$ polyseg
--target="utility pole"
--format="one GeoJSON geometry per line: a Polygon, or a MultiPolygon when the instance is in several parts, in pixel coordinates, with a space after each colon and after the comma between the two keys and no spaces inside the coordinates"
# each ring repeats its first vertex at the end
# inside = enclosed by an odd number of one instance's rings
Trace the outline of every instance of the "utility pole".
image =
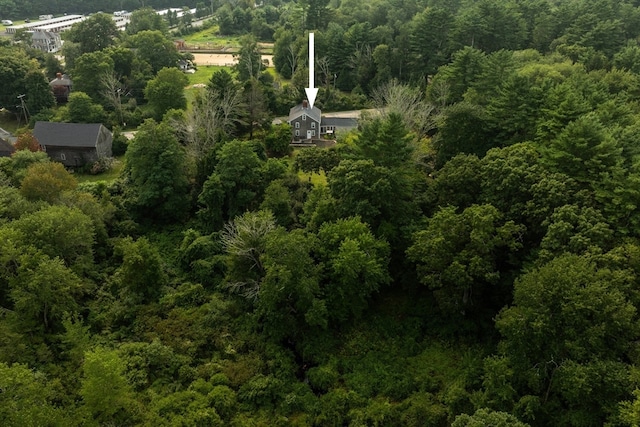
{"type": "Polygon", "coordinates": [[[23,112],[25,120],[25,124],[27,124],[29,119],[28,118],[28,111],[24,100],[25,94],[22,94],[16,97],[19,99],[20,99],[21,105],[22,106],[20,106],[23,112]]]}

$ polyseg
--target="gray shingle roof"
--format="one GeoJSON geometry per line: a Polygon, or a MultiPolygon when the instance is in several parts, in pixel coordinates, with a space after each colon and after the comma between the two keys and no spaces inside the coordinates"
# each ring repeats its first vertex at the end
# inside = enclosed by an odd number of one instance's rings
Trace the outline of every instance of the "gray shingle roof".
{"type": "Polygon", "coordinates": [[[309,117],[310,117],[314,120],[319,123],[321,120],[321,110],[314,106],[313,108],[304,108],[302,103],[296,106],[291,108],[290,111],[288,121],[290,122],[305,113],[309,117]]]}
{"type": "Polygon", "coordinates": [[[54,122],[48,122],[38,121],[35,125],[33,133],[41,145],[48,146],[77,147],[96,147],[100,135],[101,124],[62,123],[54,122]]]}

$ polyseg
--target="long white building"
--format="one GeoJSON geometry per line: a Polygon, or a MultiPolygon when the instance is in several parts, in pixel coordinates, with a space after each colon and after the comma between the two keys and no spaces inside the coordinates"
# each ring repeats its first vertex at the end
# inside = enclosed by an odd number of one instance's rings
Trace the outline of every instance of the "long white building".
{"type": "Polygon", "coordinates": [[[66,16],[39,21],[6,27],[6,32],[10,34],[15,34],[17,30],[24,29],[31,31],[42,31],[59,33],[68,29],[74,24],[82,21],[86,19],[86,17],[82,15],[64,15],[66,16]]]}

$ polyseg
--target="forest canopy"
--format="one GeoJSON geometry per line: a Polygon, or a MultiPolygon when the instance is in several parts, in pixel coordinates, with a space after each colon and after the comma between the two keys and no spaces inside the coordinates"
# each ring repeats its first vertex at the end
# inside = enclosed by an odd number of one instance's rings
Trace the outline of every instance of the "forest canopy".
{"type": "MultiPolygon", "coordinates": [[[[91,181],[49,159],[26,130],[21,136],[18,152],[0,159],[0,417],[5,425],[293,426],[637,426],[640,421],[640,316],[640,144],[640,5],[632,1],[567,1],[309,0],[210,3],[219,34],[239,36],[238,67],[214,70],[204,87],[185,96],[186,76],[175,66],[184,56],[175,49],[169,27],[144,8],[125,33],[115,35],[101,13],[89,18],[106,25],[92,44],[87,26],[74,27],[65,46],[65,65],[79,85],[63,107],[53,104],[44,75],[63,65],[18,44],[0,45],[0,75],[8,82],[0,102],[10,105],[16,93],[27,92],[31,114],[56,121],[100,121],[115,131],[122,168],[114,177],[91,181]],[[291,126],[274,124],[273,118],[301,102],[306,84],[308,32],[315,31],[319,104],[325,111],[374,106],[376,111],[361,115],[357,129],[339,136],[329,148],[289,148],[291,126]],[[259,41],[273,44],[275,69],[262,69],[259,41]],[[119,134],[124,122],[136,129],[130,141],[119,134]]],[[[17,16],[31,3],[0,2],[0,15],[17,16]]],[[[101,4],[100,9],[137,7],[121,2],[101,4]]],[[[73,12],[96,12],[86,1],[73,12]]]]}

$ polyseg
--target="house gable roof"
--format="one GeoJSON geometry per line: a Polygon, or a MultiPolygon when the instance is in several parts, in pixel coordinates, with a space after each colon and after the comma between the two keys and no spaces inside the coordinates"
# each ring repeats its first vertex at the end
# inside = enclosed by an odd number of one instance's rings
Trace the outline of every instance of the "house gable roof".
{"type": "Polygon", "coordinates": [[[1,138],[0,139],[0,153],[7,153],[11,154],[15,151],[15,147],[10,143],[1,138]]]}
{"type": "Polygon", "coordinates": [[[316,122],[320,123],[321,119],[321,110],[314,106],[313,108],[309,108],[307,104],[306,108],[302,102],[296,106],[291,108],[290,111],[288,121],[289,123],[301,116],[305,114],[310,117],[316,122]]]}
{"type": "Polygon", "coordinates": [[[37,121],[34,128],[33,134],[38,140],[41,145],[46,146],[75,147],[81,147],[85,148],[96,147],[98,143],[102,124],[63,123],[37,121]]]}

